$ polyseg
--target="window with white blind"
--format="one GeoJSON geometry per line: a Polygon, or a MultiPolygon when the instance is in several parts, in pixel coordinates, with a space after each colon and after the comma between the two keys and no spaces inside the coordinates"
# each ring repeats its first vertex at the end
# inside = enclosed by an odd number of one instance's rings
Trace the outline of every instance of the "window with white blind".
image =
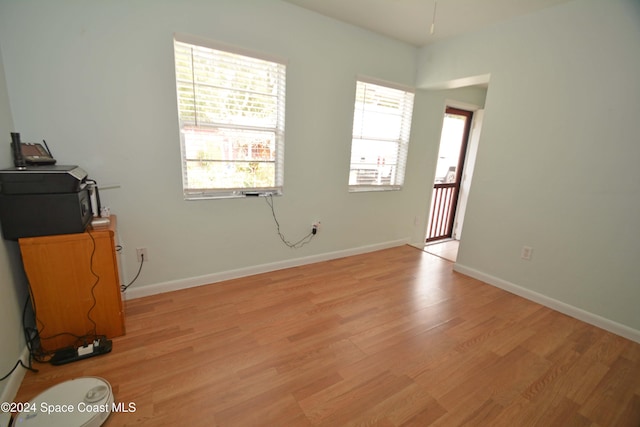
{"type": "Polygon", "coordinates": [[[354,113],[349,180],[349,191],[355,192],[360,191],[398,190],[403,187],[413,109],[414,91],[360,79],[357,82],[354,113]]]}
{"type": "Polygon", "coordinates": [[[285,75],[286,67],[283,62],[232,49],[188,36],[176,35],[174,39],[176,82],[181,145],[184,199],[195,199],[229,197],[242,197],[248,194],[281,194],[283,183],[285,97],[285,75]]]}

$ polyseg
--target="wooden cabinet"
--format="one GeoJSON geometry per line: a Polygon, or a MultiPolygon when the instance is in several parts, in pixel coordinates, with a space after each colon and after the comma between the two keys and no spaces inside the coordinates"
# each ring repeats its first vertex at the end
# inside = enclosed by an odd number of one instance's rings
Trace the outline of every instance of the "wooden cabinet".
{"type": "Polygon", "coordinates": [[[89,335],[106,335],[108,339],[125,334],[124,315],[115,246],[115,232],[116,218],[112,215],[109,227],[98,229],[90,228],[83,233],[24,238],[19,239],[19,244],[36,316],[36,326],[40,335],[42,348],[47,351],[54,351],[60,348],[76,344],[78,337],[89,335]]]}

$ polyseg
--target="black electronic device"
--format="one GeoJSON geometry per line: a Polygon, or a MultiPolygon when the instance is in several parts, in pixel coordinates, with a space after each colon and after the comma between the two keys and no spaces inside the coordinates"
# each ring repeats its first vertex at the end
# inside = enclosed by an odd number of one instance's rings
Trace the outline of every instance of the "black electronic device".
{"type": "Polygon", "coordinates": [[[0,223],[4,239],[15,240],[20,238],[84,232],[93,217],[87,174],[83,169],[75,165],[69,166],[46,164],[46,162],[55,162],[48,150],[38,144],[21,144],[19,133],[11,133],[12,141],[11,145],[14,158],[14,167],[0,170],[0,223]],[[31,150],[35,150],[39,153],[48,152],[49,156],[32,155],[31,150]]]}
{"type": "Polygon", "coordinates": [[[87,172],[75,165],[46,165],[44,166],[28,166],[8,168],[0,170],[0,193],[7,195],[30,194],[46,194],[59,193],[78,192],[86,186],[87,172]]]}
{"type": "Polygon", "coordinates": [[[20,133],[15,132],[11,133],[12,140],[11,145],[14,161],[14,166],[18,168],[22,168],[28,165],[51,165],[56,163],[56,161],[53,157],[45,141],[43,139],[43,144],[37,143],[21,142],[20,133]]]}
{"type": "Polygon", "coordinates": [[[4,240],[17,240],[24,237],[33,237],[62,234],[81,233],[85,231],[93,216],[91,208],[89,189],[85,188],[76,192],[40,194],[14,194],[10,195],[0,194],[0,223],[4,240]]]}
{"type": "Polygon", "coordinates": [[[21,169],[25,167],[26,163],[22,154],[21,145],[20,133],[12,132],[11,135],[12,142],[11,143],[11,147],[14,165],[17,169],[21,169]]]}
{"type": "Polygon", "coordinates": [[[50,152],[46,146],[39,143],[21,143],[21,151],[26,164],[37,165],[51,165],[56,163],[56,161],[52,156],[50,152]]]}
{"type": "Polygon", "coordinates": [[[112,341],[103,336],[97,338],[92,342],[79,347],[69,347],[63,348],[55,352],[51,359],[48,361],[53,365],[60,365],[73,362],[87,358],[104,354],[111,352],[112,348],[112,341]]]}

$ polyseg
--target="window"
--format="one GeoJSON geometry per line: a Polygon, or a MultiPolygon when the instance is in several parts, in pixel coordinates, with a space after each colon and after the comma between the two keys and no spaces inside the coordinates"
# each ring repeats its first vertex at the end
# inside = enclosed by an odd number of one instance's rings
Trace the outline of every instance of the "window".
{"type": "Polygon", "coordinates": [[[414,97],[413,91],[376,84],[370,81],[357,80],[355,100],[349,181],[349,192],[365,191],[398,190],[402,188],[404,177],[408,148],[414,97]]]}
{"type": "Polygon", "coordinates": [[[247,56],[238,50],[218,49],[216,45],[189,37],[175,35],[174,44],[177,94],[181,144],[184,199],[195,199],[225,197],[240,197],[250,193],[281,194],[283,184],[285,85],[285,65],[280,61],[276,62],[251,54],[247,56]]]}

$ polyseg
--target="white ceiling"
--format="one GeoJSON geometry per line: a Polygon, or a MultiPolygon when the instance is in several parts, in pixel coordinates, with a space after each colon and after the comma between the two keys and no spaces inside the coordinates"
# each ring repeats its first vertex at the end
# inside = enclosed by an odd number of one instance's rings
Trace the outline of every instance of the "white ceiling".
{"type": "Polygon", "coordinates": [[[291,3],[335,19],[370,30],[419,47],[440,40],[460,34],[477,30],[490,25],[572,0],[284,0],[291,3]],[[435,17],[434,34],[429,34],[434,16],[435,5],[435,17]]]}

